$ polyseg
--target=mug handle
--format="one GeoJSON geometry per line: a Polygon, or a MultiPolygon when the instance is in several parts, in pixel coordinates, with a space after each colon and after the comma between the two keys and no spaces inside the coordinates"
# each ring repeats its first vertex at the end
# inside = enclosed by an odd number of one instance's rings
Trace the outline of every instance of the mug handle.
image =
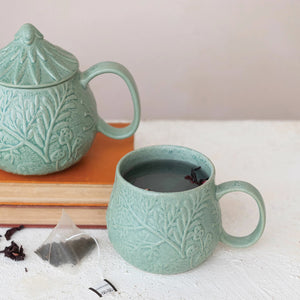
{"type": "Polygon", "coordinates": [[[90,80],[99,75],[106,73],[111,73],[115,74],[119,76],[124,80],[128,87],[131,94],[132,99],[134,108],[134,117],[132,122],[127,126],[123,128],[118,128],[111,126],[104,121],[99,115],[96,127],[97,125],[97,130],[102,133],[109,137],[116,139],[123,139],[128,137],[132,135],[136,130],[139,124],[140,120],[140,104],[138,92],[135,82],[132,76],[128,70],[122,65],[118,63],[114,62],[101,62],[91,67],[85,71],[81,73],[80,81],[83,88],[86,88],[90,80]]]}
{"type": "Polygon", "coordinates": [[[233,236],[225,232],[225,231],[222,227],[222,232],[220,237],[220,241],[230,246],[240,248],[247,247],[253,245],[261,236],[264,230],[266,221],[266,214],[263,199],[260,193],[254,186],[249,183],[242,181],[231,181],[220,184],[216,188],[216,196],[219,201],[221,197],[228,193],[233,192],[243,192],[251,196],[256,202],[258,206],[259,210],[259,221],[256,227],[253,232],[246,236],[240,237],[233,236]]]}

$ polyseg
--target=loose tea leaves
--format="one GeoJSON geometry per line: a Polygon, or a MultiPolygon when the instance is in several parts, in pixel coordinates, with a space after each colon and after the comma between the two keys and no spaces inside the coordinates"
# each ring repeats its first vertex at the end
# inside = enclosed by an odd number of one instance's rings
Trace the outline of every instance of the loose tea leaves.
{"type": "Polygon", "coordinates": [[[191,174],[184,177],[188,180],[195,184],[199,185],[199,186],[205,183],[208,179],[208,177],[206,178],[200,178],[198,181],[197,170],[198,172],[201,168],[201,166],[194,168],[191,169],[191,174]]]}
{"type": "Polygon", "coordinates": [[[4,250],[0,251],[0,253],[4,253],[5,256],[10,258],[10,259],[18,261],[23,260],[24,260],[25,256],[25,254],[22,246],[20,247],[13,241],[12,241],[10,246],[6,247],[5,248],[4,250]]]}
{"type": "MultiPolygon", "coordinates": [[[[13,260],[20,261],[20,260],[24,260],[25,256],[25,254],[22,246],[19,247],[14,241],[11,241],[11,245],[4,248],[4,250],[0,251],[0,253],[4,253],[5,256],[13,260]]],[[[19,225],[21,226],[14,227],[7,230],[4,236],[5,236],[6,240],[10,240],[12,236],[15,232],[23,229],[24,227],[24,225],[19,225]]],[[[1,237],[3,236],[1,235],[0,235],[1,237]]]]}
{"type": "Polygon", "coordinates": [[[17,231],[19,231],[23,229],[24,227],[24,225],[19,225],[21,226],[14,227],[10,229],[7,230],[5,234],[5,236],[6,240],[10,240],[13,234],[17,231]]]}
{"type": "Polygon", "coordinates": [[[95,241],[91,238],[81,238],[63,242],[56,242],[44,244],[34,252],[43,259],[47,261],[52,265],[57,267],[58,266],[69,263],[75,265],[86,255],[95,247],[95,241]]]}

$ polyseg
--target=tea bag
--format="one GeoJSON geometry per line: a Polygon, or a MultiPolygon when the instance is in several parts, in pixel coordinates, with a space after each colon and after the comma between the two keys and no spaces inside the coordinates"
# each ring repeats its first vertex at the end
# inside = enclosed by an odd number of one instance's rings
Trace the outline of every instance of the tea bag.
{"type": "Polygon", "coordinates": [[[97,288],[90,287],[89,289],[101,297],[111,292],[117,291],[115,287],[106,279],[104,279],[100,262],[100,247],[98,241],[92,236],[84,232],[77,227],[67,213],[63,209],[61,218],[56,226],[52,231],[49,236],[35,252],[39,256],[44,260],[49,262],[52,266],[58,267],[67,264],[76,265],[80,263],[84,257],[86,257],[97,245],[99,265],[98,266],[99,274],[97,274],[97,288]]]}
{"type": "Polygon", "coordinates": [[[44,260],[48,261],[52,265],[57,267],[61,265],[68,264],[76,265],[97,245],[98,247],[97,240],[83,232],[74,224],[72,220],[64,210],[63,212],[60,221],[52,231],[48,238],[44,242],[35,252],[39,256],[44,260]]]}

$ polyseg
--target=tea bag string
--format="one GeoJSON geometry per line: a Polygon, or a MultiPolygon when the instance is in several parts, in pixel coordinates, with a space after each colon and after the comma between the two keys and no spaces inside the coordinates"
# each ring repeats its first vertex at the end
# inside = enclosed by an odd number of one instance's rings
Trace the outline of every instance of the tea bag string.
{"type": "Polygon", "coordinates": [[[67,238],[66,241],[68,241],[79,236],[85,235],[88,236],[93,239],[97,247],[97,254],[100,267],[100,271],[102,279],[104,278],[103,273],[103,271],[101,265],[101,259],[100,250],[100,246],[96,238],[93,236],[83,232],[84,233],[80,233],[73,235],[72,236],[67,238]]]}

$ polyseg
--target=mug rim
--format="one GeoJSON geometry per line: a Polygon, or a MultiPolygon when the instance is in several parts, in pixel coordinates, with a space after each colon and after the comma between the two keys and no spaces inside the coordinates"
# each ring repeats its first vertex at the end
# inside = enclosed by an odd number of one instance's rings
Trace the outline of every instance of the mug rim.
{"type": "Polygon", "coordinates": [[[177,145],[163,144],[159,144],[161,145],[154,145],[146,146],[136,149],[133,150],[122,157],[119,161],[116,168],[116,179],[118,176],[118,179],[122,180],[124,183],[129,185],[134,189],[147,195],[151,193],[157,195],[169,195],[174,194],[178,195],[180,193],[185,193],[203,188],[209,184],[213,181],[214,181],[215,173],[215,167],[213,163],[207,156],[200,152],[191,148],[185,146],[177,145]],[[185,151],[189,151],[197,155],[199,155],[203,157],[209,164],[211,169],[211,173],[208,180],[204,183],[199,186],[187,190],[174,192],[160,192],[148,190],[145,190],[141,188],[134,185],[125,179],[122,175],[120,169],[122,165],[126,159],[131,156],[136,154],[137,153],[144,151],[147,149],[151,150],[152,149],[169,149],[184,149],[185,151]]]}

